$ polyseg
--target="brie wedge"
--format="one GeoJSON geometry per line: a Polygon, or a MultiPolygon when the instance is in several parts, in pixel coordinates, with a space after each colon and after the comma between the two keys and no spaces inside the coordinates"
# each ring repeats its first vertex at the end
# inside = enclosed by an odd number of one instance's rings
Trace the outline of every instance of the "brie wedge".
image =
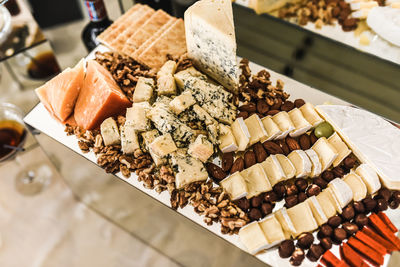
{"type": "Polygon", "coordinates": [[[346,143],[352,151],[355,156],[363,163],[365,163],[372,167],[379,176],[382,182],[388,189],[395,190],[400,190],[400,133],[399,129],[384,119],[367,111],[357,108],[347,106],[333,105],[322,105],[316,107],[317,111],[330,123],[335,130],[346,143]]]}
{"type": "Polygon", "coordinates": [[[253,114],[253,115],[244,120],[250,134],[250,138],[249,145],[250,146],[258,142],[262,139],[265,139],[268,135],[265,129],[264,128],[262,123],[260,119],[257,114],[253,114]]]}
{"type": "Polygon", "coordinates": [[[282,132],[279,128],[278,126],[273,120],[271,116],[267,116],[261,119],[261,120],[265,129],[267,133],[267,135],[266,137],[261,139],[261,142],[269,141],[275,139],[276,137],[277,136],[281,134],[282,132]]]}
{"type": "Polygon", "coordinates": [[[299,108],[306,120],[314,127],[315,127],[324,121],[318,114],[311,103],[308,102],[299,108]]]}
{"type": "Polygon", "coordinates": [[[256,220],[255,222],[250,223],[240,229],[238,234],[241,242],[246,248],[249,253],[254,255],[263,250],[268,248],[269,247],[269,243],[267,239],[264,234],[264,233],[259,224],[256,220]]]}
{"type": "Polygon", "coordinates": [[[286,180],[286,176],[278,160],[275,156],[271,155],[266,160],[259,164],[263,167],[263,168],[266,174],[271,185],[272,186],[282,181],[286,180]]]}
{"type": "Polygon", "coordinates": [[[247,186],[245,180],[239,172],[237,172],[229,176],[220,182],[220,187],[221,185],[224,189],[230,196],[232,200],[236,200],[241,198],[247,196],[247,186]]]}
{"type": "Polygon", "coordinates": [[[291,235],[295,238],[302,233],[307,232],[311,232],[318,228],[318,225],[314,217],[310,207],[307,201],[298,204],[288,209],[287,208],[287,213],[293,223],[294,227],[297,230],[291,235]]]}
{"type": "Polygon", "coordinates": [[[281,134],[276,136],[275,139],[282,139],[286,137],[291,131],[295,129],[295,127],[293,124],[293,123],[290,118],[288,113],[284,111],[282,111],[272,116],[273,121],[277,124],[279,128],[282,132],[281,134]]]}
{"type": "Polygon", "coordinates": [[[279,222],[281,226],[284,233],[285,239],[290,239],[292,235],[296,232],[296,230],[292,221],[287,212],[287,208],[283,207],[282,208],[275,212],[274,214],[276,218],[279,222]]]}
{"type": "Polygon", "coordinates": [[[285,236],[281,226],[279,222],[276,218],[274,214],[272,214],[260,220],[259,224],[269,244],[269,247],[272,247],[276,245],[282,241],[285,240],[285,236]]]}
{"type": "Polygon", "coordinates": [[[320,137],[312,147],[312,149],[316,152],[320,159],[322,166],[322,172],[329,168],[333,163],[337,157],[339,155],[338,154],[334,147],[329,143],[325,137],[320,137]]]}
{"type": "MultiPolygon", "coordinates": [[[[328,218],[319,202],[316,197],[317,196],[310,196],[306,201],[309,205],[312,211],[313,215],[317,222],[319,226],[320,226],[328,221],[328,218]]],[[[322,204],[325,205],[325,203],[322,204]]]]}
{"type": "Polygon", "coordinates": [[[305,152],[301,150],[293,150],[288,156],[288,158],[296,168],[296,178],[306,177],[310,175],[311,173],[312,168],[312,164],[309,158],[305,152]]]}
{"type": "Polygon", "coordinates": [[[251,136],[247,127],[242,117],[240,117],[235,120],[231,126],[232,131],[236,141],[238,145],[238,151],[244,151],[247,147],[250,141],[251,136]]]}
{"type": "Polygon", "coordinates": [[[230,127],[223,124],[220,124],[220,134],[218,138],[219,142],[219,147],[222,153],[234,152],[235,151],[239,148],[238,147],[236,140],[230,127]]]}
{"type": "Polygon", "coordinates": [[[260,194],[264,192],[271,191],[272,187],[265,172],[263,168],[260,164],[256,164],[240,172],[241,175],[244,179],[246,183],[247,189],[247,193],[248,193],[246,197],[250,199],[251,198],[260,194]]]}
{"type": "Polygon", "coordinates": [[[334,160],[333,165],[335,167],[339,165],[347,156],[351,154],[351,150],[349,150],[347,146],[342,140],[336,132],[333,134],[327,139],[330,144],[334,147],[338,154],[338,157],[334,160]]]}
{"type": "Polygon", "coordinates": [[[275,155],[271,155],[272,158],[276,157],[276,158],[279,162],[285,174],[286,178],[286,179],[290,179],[294,177],[296,174],[296,169],[294,165],[292,163],[285,155],[281,154],[277,154],[275,155]]]}
{"type": "Polygon", "coordinates": [[[334,195],[338,201],[341,208],[345,207],[348,204],[352,201],[353,197],[353,192],[351,188],[341,179],[339,178],[335,178],[335,179],[330,182],[329,181],[328,187],[331,188],[334,195]]]}
{"type": "MultiPolygon", "coordinates": [[[[400,10],[398,6],[398,8],[386,7],[375,7],[368,13],[367,22],[368,26],[381,37],[391,43],[397,46],[400,46],[400,26],[398,20],[400,16],[400,10]]],[[[397,6],[392,3],[392,5],[397,6]]]]}
{"type": "Polygon", "coordinates": [[[369,165],[365,164],[362,164],[356,168],[355,172],[360,176],[367,188],[368,192],[368,194],[373,194],[377,192],[381,187],[381,183],[380,183],[378,175],[376,173],[369,165]]]}
{"type": "Polygon", "coordinates": [[[334,216],[337,212],[342,214],[342,210],[340,205],[331,189],[332,188],[327,187],[329,188],[324,189],[321,193],[316,196],[316,198],[318,201],[323,210],[325,215],[329,218],[334,216]]]}
{"type": "Polygon", "coordinates": [[[367,196],[367,188],[363,181],[362,180],[357,174],[353,173],[350,173],[343,177],[343,181],[350,187],[353,193],[353,200],[355,201],[359,201],[363,199],[367,196]]]}
{"type": "Polygon", "coordinates": [[[288,112],[290,118],[295,128],[292,132],[289,133],[290,136],[295,137],[299,136],[305,133],[312,128],[312,126],[304,117],[302,113],[298,108],[294,108],[294,109],[288,112]]]}
{"type": "Polygon", "coordinates": [[[309,158],[312,164],[312,166],[310,176],[312,178],[319,176],[322,172],[322,165],[318,156],[316,152],[311,148],[305,151],[305,152],[309,158]]]}

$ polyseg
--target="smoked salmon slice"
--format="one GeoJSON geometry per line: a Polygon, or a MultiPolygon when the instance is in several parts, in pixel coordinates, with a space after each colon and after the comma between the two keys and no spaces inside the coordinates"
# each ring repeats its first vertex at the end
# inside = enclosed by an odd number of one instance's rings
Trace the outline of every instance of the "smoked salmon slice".
{"type": "Polygon", "coordinates": [[[56,118],[61,122],[65,122],[71,114],[73,110],[83,83],[85,73],[84,72],[84,61],[83,59],[73,68],[68,68],[58,75],[40,87],[35,90],[40,100],[49,112],[56,118]]]}
{"type": "Polygon", "coordinates": [[[107,118],[116,115],[123,114],[132,104],[123,93],[109,72],[102,66],[94,60],[89,60],[87,66],[86,76],[75,107],[74,116],[77,125],[85,129],[92,129],[96,128],[107,118]]]}

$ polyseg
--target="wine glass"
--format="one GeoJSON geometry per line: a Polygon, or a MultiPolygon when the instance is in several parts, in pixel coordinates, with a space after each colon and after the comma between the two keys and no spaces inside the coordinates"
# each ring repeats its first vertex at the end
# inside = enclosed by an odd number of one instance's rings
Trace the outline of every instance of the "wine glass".
{"type": "Polygon", "coordinates": [[[18,157],[16,156],[18,152],[24,151],[23,147],[27,136],[27,130],[23,121],[23,114],[21,110],[13,104],[5,103],[0,103],[0,164],[8,160],[15,159],[16,163],[20,166],[20,171],[17,175],[15,182],[15,188],[20,193],[27,196],[32,196],[39,193],[50,183],[52,174],[50,167],[45,164],[35,164],[25,167],[18,157]]]}

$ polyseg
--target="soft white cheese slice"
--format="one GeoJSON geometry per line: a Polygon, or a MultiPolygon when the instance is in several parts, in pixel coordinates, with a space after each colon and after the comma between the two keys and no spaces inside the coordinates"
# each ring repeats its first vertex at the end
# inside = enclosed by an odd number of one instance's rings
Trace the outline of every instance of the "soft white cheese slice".
{"type": "Polygon", "coordinates": [[[117,144],[121,143],[120,142],[120,135],[117,123],[116,122],[112,117],[109,117],[101,123],[100,128],[101,135],[103,139],[104,144],[107,146],[117,144]]]}
{"type": "Polygon", "coordinates": [[[378,6],[378,3],[375,1],[368,1],[366,2],[362,2],[350,3],[350,6],[351,10],[369,9],[373,8],[374,7],[378,6]]]}
{"type": "Polygon", "coordinates": [[[232,131],[236,141],[238,145],[238,151],[244,151],[247,147],[250,141],[251,136],[247,127],[242,117],[240,117],[235,120],[231,126],[232,131]]]}
{"type": "Polygon", "coordinates": [[[286,111],[282,111],[272,116],[273,121],[277,124],[279,128],[282,132],[281,134],[276,136],[275,139],[282,139],[286,137],[291,131],[295,129],[295,127],[289,116],[289,115],[286,111]]]}
{"type": "Polygon", "coordinates": [[[299,108],[303,115],[310,124],[314,127],[315,127],[324,121],[318,114],[311,103],[308,102],[299,108]]]}
{"type": "Polygon", "coordinates": [[[280,136],[282,132],[278,126],[273,120],[271,116],[267,116],[261,119],[261,120],[265,129],[267,133],[267,135],[266,137],[261,139],[261,142],[269,141],[275,139],[279,134],[280,136]]]}
{"type": "Polygon", "coordinates": [[[316,152],[320,159],[322,166],[322,171],[324,171],[330,167],[338,156],[338,154],[335,148],[329,143],[325,137],[320,137],[312,147],[312,149],[316,152]]]}
{"type": "Polygon", "coordinates": [[[322,192],[316,196],[316,198],[318,201],[323,210],[325,215],[329,218],[334,216],[338,211],[338,213],[342,213],[342,208],[341,208],[339,203],[334,195],[333,191],[329,187],[325,189],[322,192]]]}
{"type": "Polygon", "coordinates": [[[347,156],[351,154],[351,151],[347,146],[342,140],[339,135],[335,132],[327,139],[330,144],[334,147],[338,154],[337,158],[334,160],[333,165],[335,167],[339,165],[347,156]]]}
{"type": "Polygon", "coordinates": [[[273,186],[281,181],[286,180],[286,176],[279,162],[275,156],[271,155],[266,160],[261,163],[260,163],[264,170],[266,174],[271,185],[273,186]]]}
{"type": "Polygon", "coordinates": [[[219,147],[222,153],[234,152],[234,151],[238,150],[238,146],[235,138],[231,129],[231,127],[221,124],[220,125],[220,134],[218,138],[219,142],[219,147]]]}
{"type": "Polygon", "coordinates": [[[269,243],[262,230],[258,222],[256,221],[251,223],[250,223],[240,229],[238,234],[241,242],[246,248],[249,253],[254,255],[261,251],[266,249],[269,247],[269,243]]]}
{"type": "Polygon", "coordinates": [[[290,239],[292,235],[296,232],[296,230],[292,221],[287,212],[287,208],[283,207],[274,213],[282,228],[284,233],[285,239],[290,239]]]}
{"type": "Polygon", "coordinates": [[[285,236],[282,228],[279,222],[276,218],[274,214],[271,214],[259,221],[259,224],[263,232],[266,237],[269,244],[269,247],[272,247],[278,244],[282,241],[285,240],[285,236]]]}
{"type": "Polygon", "coordinates": [[[310,176],[312,168],[312,164],[309,158],[305,152],[301,150],[293,150],[288,156],[288,158],[296,168],[296,177],[298,178],[310,176]]]}
{"type": "Polygon", "coordinates": [[[367,196],[367,188],[363,181],[362,180],[356,173],[352,172],[343,177],[343,181],[350,187],[353,193],[353,200],[355,201],[359,201],[363,199],[367,196]]]}
{"type": "Polygon", "coordinates": [[[397,46],[400,46],[400,23],[397,21],[400,16],[400,9],[393,8],[389,7],[376,7],[372,8],[368,15],[367,19],[367,23],[369,27],[381,37],[384,39],[397,46]]]}
{"type": "Polygon", "coordinates": [[[212,1],[198,1],[186,10],[184,17],[185,24],[186,40],[188,55],[193,61],[196,66],[205,73],[217,81],[232,92],[238,92],[239,77],[239,73],[236,56],[236,46],[235,33],[231,1],[227,0],[216,0],[212,1]]]}
{"type": "Polygon", "coordinates": [[[322,105],[316,107],[317,111],[331,124],[359,160],[373,168],[380,178],[382,183],[389,189],[394,190],[400,190],[400,134],[400,130],[384,119],[367,111],[353,107],[336,105],[322,105]]]}
{"type": "Polygon", "coordinates": [[[296,230],[292,235],[294,238],[303,233],[307,232],[311,232],[317,229],[318,225],[314,217],[310,207],[307,201],[298,204],[288,209],[287,208],[287,213],[289,216],[296,230]]]}
{"type": "Polygon", "coordinates": [[[339,203],[341,208],[345,207],[348,204],[352,201],[353,197],[353,191],[342,179],[338,178],[333,179],[328,185],[332,190],[335,196],[339,203]]]}
{"type": "Polygon", "coordinates": [[[310,177],[313,178],[319,176],[322,172],[322,165],[319,158],[317,153],[311,148],[305,151],[305,152],[309,158],[312,164],[312,168],[311,170],[310,177]]]}
{"type": "Polygon", "coordinates": [[[271,155],[272,158],[276,157],[276,158],[279,162],[286,176],[286,179],[289,179],[293,178],[296,174],[296,170],[295,166],[292,163],[285,155],[281,154],[277,154],[275,155],[271,155]]]}
{"type": "Polygon", "coordinates": [[[361,178],[365,184],[367,188],[368,192],[368,194],[373,194],[377,192],[381,187],[381,182],[380,184],[379,178],[375,171],[367,164],[361,164],[361,165],[357,167],[355,171],[361,178]]]}
{"type": "Polygon", "coordinates": [[[247,193],[248,193],[246,197],[250,199],[251,198],[260,194],[264,192],[271,191],[272,187],[265,172],[263,168],[260,164],[256,164],[240,172],[241,175],[244,179],[246,183],[247,189],[247,193]]]}
{"type": "MultiPolygon", "coordinates": [[[[319,202],[316,197],[317,196],[310,196],[306,201],[310,202],[308,203],[312,211],[313,215],[317,222],[319,226],[320,226],[328,221],[328,218],[319,202]]],[[[322,204],[325,205],[325,204],[326,203],[322,204]]]]}
{"type": "Polygon", "coordinates": [[[262,124],[261,120],[257,114],[253,114],[253,115],[244,120],[250,134],[250,138],[249,145],[250,146],[258,142],[262,139],[265,139],[268,135],[262,124]]]}
{"type": "Polygon", "coordinates": [[[295,127],[295,129],[291,132],[289,134],[290,136],[295,137],[299,136],[305,133],[312,128],[312,126],[304,117],[302,113],[298,108],[294,108],[294,109],[288,112],[289,116],[295,127]]]}
{"type": "Polygon", "coordinates": [[[220,182],[220,187],[221,185],[228,194],[229,194],[233,201],[241,198],[247,196],[247,186],[245,180],[239,172],[237,172],[229,176],[220,182]]]}

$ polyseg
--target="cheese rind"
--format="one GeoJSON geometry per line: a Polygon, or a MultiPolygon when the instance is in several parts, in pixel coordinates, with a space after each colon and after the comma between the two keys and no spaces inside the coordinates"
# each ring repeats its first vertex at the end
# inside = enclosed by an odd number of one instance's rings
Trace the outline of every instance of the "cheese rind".
{"type": "Polygon", "coordinates": [[[312,126],[304,117],[302,113],[298,108],[294,108],[294,109],[288,112],[290,118],[295,128],[292,132],[289,133],[290,136],[295,137],[299,136],[305,133],[312,128],[312,126]]]}
{"type": "MultiPolygon", "coordinates": [[[[323,209],[322,206],[315,196],[310,196],[306,201],[310,202],[308,203],[312,211],[313,215],[317,222],[319,226],[320,226],[328,221],[328,218],[323,209]]],[[[325,205],[325,204],[326,203],[322,204],[325,205]]]]}
{"type": "Polygon", "coordinates": [[[139,78],[136,85],[133,96],[133,102],[138,103],[138,102],[149,101],[153,95],[154,81],[152,78],[139,77],[139,78]]]}
{"type": "Polygon", "coordinates": [[[320,159],[322,166],[322,171],[324,171],[330,167],[338,156],[338,154],[333,146],[329,143],[325,137],[320,137],[316,142],[312,147],[312,148],[318,155],[320,159]]]}
{"type": "Polygon", "coordinates": [[[337,158],[334,160],[333,165],[335,167],[339,165],[347,156],[351,154],[351,151],[347,146],[342,140],[336,132],[335,132],[327,139],[330,144],[334,147],[338,154],[337,158]]]}
{"type": "Polygon", "coordinates": [[[246,183],[244,179],[239,172],[237,172],[229,176],[220,182],[220,187],[221,185],[228,194],[229,194],[233,201],[241,198],[247,196],[247,187],[246,183]]]}
{"type": "Polygon", "coordinates": [[[267,133],[267,136],[261,139],[261,142],[263,142],[275,139],[276,137],[277,136],[281,134],[282,132],[279,128],[278,126],[273,120],[271,116],[267,116],[261,119],[261,120],[265,129],[267,133]]]}
{"type": "Polygon", "coordinates": [[[247,195],[246,197],[250,199],[251,198],[260,194],[264,192],[271,191],[272,187],[265,172],[263,168],[260,164],[256,164],[240,172],[241,175],[244,179],[246,183],[247,189],[247,195]]]}
{"type": "Polygon", "coordinates": [[[286,179],[290,179],[294,177],[296,174],[296,169],[294,165],[292,163],[285,155],[281,154],[277,154],[275,155],[271,155],[271,157],[276,157],[276,158],[279,162],[286,176],[286,179]]]}
{"type": "Polygon", "coordinates": [[[288,158],[296,168],[296,178],[306,177],[310,175],[311,173],[312,168],[312,164],[309,158],[305,152],[301,150],[294,150],[287,156],[288,158]]]}
{"type": "Polygon", "coordinates": [[[353,193],[353,200],[355,201],[359,201],[365,198],[367,194],[367,188],[363,181],[362,180],[356,173],[352,172],[343,177],[343,181],[350,187],[353,193]]]}
{"type": "Polygon", "coordinates": [[[279,222],[276,218],[274,214],[271,214],[259,221],[259,224],[269,244],[269,248],[275,245],[284,240],[285,240],[285,236],[281,226],[279,222]]]}
{"type": "Polygon", "coordinates": [[[368,192],[368,194],[373,194],[377,192],[381,187],[381,182],[380,184],[379,178],[375,171],[367,164],[362,164],[356,168],[355,172],[360,176],[367,188],[368,192]]]}
{"type": "Polygon", "coordinates": [[[287,208],[287,213],[291,219],[296,230],[291,236],[296,237],[302,233],[307,232],[311,232],[318,228],[318,225],[314,217],[310,207],[307,201],[298,204],[288,209],[287,208]]]}
{"type": "Polygon", "coordinates": [[[191,143],[189,146],[188,153],[193,157],[203,162],[204,163],[212,156],[214,152],[214,148],[210,141],[208,141],[207,137],[201,134],[199,135],[198,135],[194,143],[191,143]]]}
{"type": "Polygon", "coordinates": [[[238,151],[244,151],[247,147],[250,141],[251,136],[247,127],[242,117],[240,117],[235,120],[231,126],[232,131],[236,141],[238,145],[238,151]]]}
{"type": "Polygon", "coordinates": [[[234,152],[235,151],[239,148],[238,147],[236,140],[230,127],[222,124],[221,126],[220,124],[220,134],[218,138],[219,142],[219,147],[222,153],[234,152]]]}
{"type": "Polygon", "coordinates": [[[334,195],[338,201],[342,209],[344,207],[352,201],[353,197],[353,192],[351,188],[341,179],[339,178],[335,178],[335,179],[330,182],[329,181],[328,187],[331,188],[334,195]]]}
{"type": "Polygon", "coordinates": [[[271,185],[273,186],[278,183],[282,181],[286,180],[286,176],[278,160],[275,156],[271,155],[266,160],[261,163],[260,163],[264,170],[266,174],[271,185]]]}
{"type": "Polygon", "coordinates": [[[306,120],[314,127],[318,126],[318,125],[324,121],[318,114],[315,109],[313,105],[310,103],[308,102],[299,108],[306,120]]]}
{"type": "Polygon", "coordinates": [[[342,210],[331,189],[332,188],[326,188],[326,189],[316,196],[316,198],[323,210],[325,215],[329,218],[335,216],[337,211],[341,214],[342,210]]]}
{"type": "Polygon", "coordinates": [[[173,152],[177,150],[177,148],[170,134],[167,134],[157,137],[149,144],[149,148],[159,157],[164,157],[173,152]]]}
{"type": "Polygon", "coordinates": [[[273,121],[277,124],[282,133],[276,136],[275,139],[282,139],[286,137],[291,131],[295,129],[295,127],[289,116],[289,115],[286,111],[282,111],[272,116],[273,121]]]}
{"type": "Polygon", "coordinates": [[[319,176],[322,172],[322,165],[319,158],[318,154],[311,148],[305,151],[305,152],[309,158],[312,164],[312,168],[311,170],[310,177],[313,178],[319,176]]]}
{"type": "Polygon", "coordinates": [[[269,247],[269,243],[263,232],[261,227],[260,226],[257,221],[250,223],[240,229],[238,234],[241,242],[246,248],[248,252],[254,255],[255,254],[269,247]]]}
{"type": "Polygon", "coordinates": [[[185,91],[180,95],[174,98],[169,104],[170,109],[177,115],[181,113],[188,108],[196,103],[196,101],[193,97],[190,91],[185,91]]]}
{"type": "Polygon", "coordinates": [[[103,141],[106,146],[118,144],[120,143],[120,135],[118,127],[116,121],[111,117],[103,121],[100,126],[101,135],[103,139],[103,141]]]}
{"type": "Polygon", "coordinates": [[[250,146],[258,142],[262,139],[265,139],[268,135],[265,129],[264,128],[262,123],[260,119],[257,114],[253,114],[253,115],[244,120],[250,134],[249,146],[250,146]]]}
{"type": "Polygon", "coordinates": [[[296,230],[292,221],[287,212],[287,209],[284,207],[274,213],[275,216],[279,222],[281,226],[284,233],[285,239],[290,239],[290,238],[296,231],[296,230]]]}

